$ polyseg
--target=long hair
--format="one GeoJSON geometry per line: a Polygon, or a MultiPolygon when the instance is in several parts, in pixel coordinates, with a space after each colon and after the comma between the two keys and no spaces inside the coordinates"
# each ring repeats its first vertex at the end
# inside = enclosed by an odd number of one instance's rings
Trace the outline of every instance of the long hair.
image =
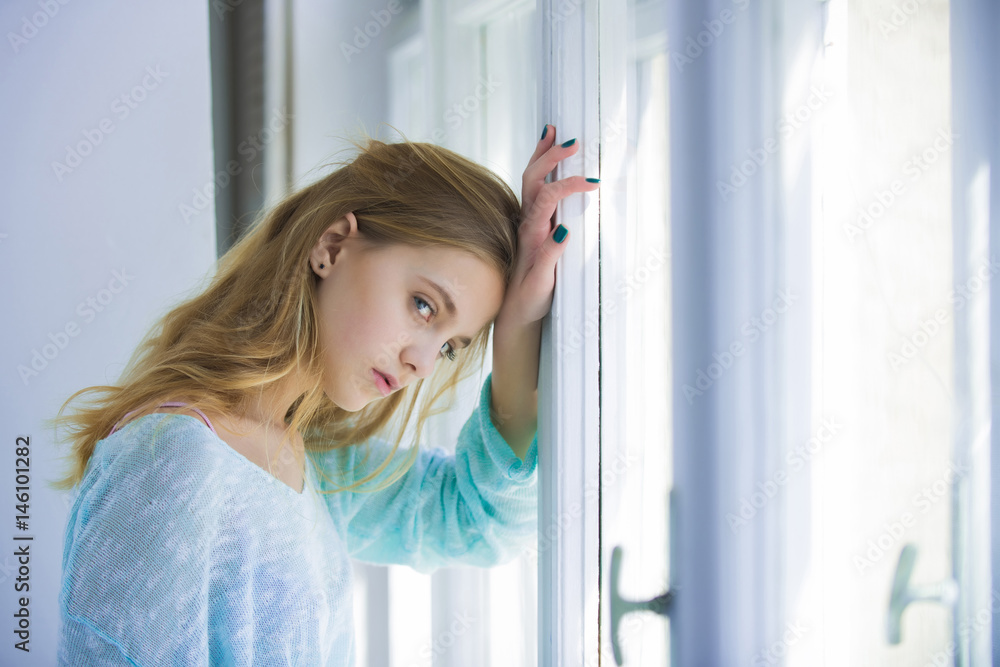
{"type": "MultiPolygon", "coordinates": [[[[487,350],[490,322],[449,363],[437,368],[434,374],[352,413],[333,404],[322,390],[322,361],[314,292],[318,278],[309,266],[309,253],[331,222],[353,212],[366,243],[455,248],[467,251],[497,270],[506,288],[513,273],[520,208],[515,194],[505,182],[489,170],[449,150],[424,142],[385,143],[365,136],[354,158],[318,181],[292,193],[259,217],[248,233],[219,259],[216,271],[205,291],[169,311],[150,331],[131,358],[116,386],[90,386],[71,395],[52,422],[65,430],[72,447],[69,472],[51,485],[67,491],[83,480],[96,444],[132,411],[131,419],[153,412],[162,402],[182,397],[192,407],[235,415],[245,414],[255,395],[296,372],[311,380],[311,387],[294,402],[284,418],[290,432],[301,432],[306,450],[319,452],[363,443],[396,421],[396,434],[389,458],[373,472],[345,489],[355,488],[380,476],[399,446],[415,412],[417,442],[426,419],[447,409],[458,383],[480,369],[487,350]]],[[[387,486],[400,477],[414,461],[418,448],[413,446],[405,463],[373,490],[387,486]]]]}

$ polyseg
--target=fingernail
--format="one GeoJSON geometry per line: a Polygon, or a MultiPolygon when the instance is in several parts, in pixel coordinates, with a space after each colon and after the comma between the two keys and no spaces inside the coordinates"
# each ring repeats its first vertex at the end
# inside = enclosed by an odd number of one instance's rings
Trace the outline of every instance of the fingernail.
{"type": "Polygon", "coordinates": [[[552,238],[558,243],[562,243],[567,235],[568,231],[562,224],[559,224],[552,238]]]}
{"type": "Polygon", "coordinates": [[[586,181],[592,183],[599,183],[601,179],[597,178],[586,178],[586,181]]]}
{"type": "Polygon", "coordinates": [[[544,140],[544,139],[547,134],[548,125],[546,124],[543,128],[543,132],[542,132],[540,140],[544,140]]]}
{"type": "Polygon", "coordinates": [[[575,138],[574,138],[560,145],[564,148],[568,147],[574,144],[576,140],[575,138]]]}

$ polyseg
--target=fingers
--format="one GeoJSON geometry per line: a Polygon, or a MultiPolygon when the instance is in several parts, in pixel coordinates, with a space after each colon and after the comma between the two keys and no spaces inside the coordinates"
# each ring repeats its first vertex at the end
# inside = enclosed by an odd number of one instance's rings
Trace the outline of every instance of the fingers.
{"type": "MultiPolygon", "coordinates": [[[[553,148],[556,134],[554,125],[546,124],[543,129],[543,133],[540,140],[536,143],[536,147],[523,174],[521,192],[523,208],[527,209],[531,204],[549,171],[544,172],[539,179],[537,165],[540,158],[553,148]]],[[[565,153],[566,157],[572,153],[565,153]]]]}
{"type": "MultiPolygon", "coordinates": [[[[518,233],[519,252],[525,257],[538,257],[539,250],[546,257],[552,255],[552,262],[560,255],[565,247],[565,239],[553,239],[556,207],[561,200],[574,193],[592,191],[599,188],[599,184],[588,182],[581,175],[546,184],[529,209],[524,210],[518,233]],[[553,243],[559,244],[560,248],[554,248],[553,243]]],[[[534,261],[523,269],[527,270],[534,261]]]]}
{"type": "Polygon", "coordinates": [[[555,168],[559,162],[578,153],[581,144],[575,138],[556,144],[555,127],[547,124],[544,130],[544,137],[540,139],[525,171],[522,178],[522,206],[526,209],[531,205],[545,184],[545,179],[555,168]]]}
{"type": "Polygon", "coordinates": [[[539,248],[539,252],[536,258],[536,265],[532,270],[537,271],[536,276],[554,276],[557,263],[567,247],[568,229],[561,224],[556,227],[555,231],[548,236],[539,248]]]}
{"type": "Polygon", "coordinates": [[[584,176],[573,176],[553,182],[542,184],[525,215],[522,222],[532,226],[539,225],[544,221],[544,228],[547,233],[551,226],[549,222],[553,217],[558,203],[566,197],[574,193],[594,191],[600,187],[600,183],[588,181],[584,176]]]}
{"type": "Polygon", "coordinates": [[[530,167],[541,155],[553,145],[555,138],[555,127],[549,124],[546,124],[543,129],[541,138],[538,141],[534,152],[529,160],[528,166],[530,167]]]}
{"type": "Polygon", "coordinates": [[[581,143],[575,137],[560,143],[555,142],[555,128],[547,125],[548,131],[546,138],[540,141],[523,175],[524,184],[534,182],[541,183],[560,161],[577,153],[581,143]]]}

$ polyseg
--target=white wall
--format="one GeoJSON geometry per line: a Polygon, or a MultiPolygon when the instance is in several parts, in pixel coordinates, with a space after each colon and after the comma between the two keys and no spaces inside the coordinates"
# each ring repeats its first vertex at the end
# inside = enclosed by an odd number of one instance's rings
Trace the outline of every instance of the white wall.
{"type": "MultiPolygon", "coordinates": [[[[399,0],[369,0],[351,3],[333,3],[317,0],[293,1],[293,108],[295,128],[293,142],[293,188],[313,182],[331,170],[319,168],[333,158],[342,159],[344,155],[333,156],[335,152],[348,146],[340,137],[355,136],[360,127],[374,135],[378,123],[387,119],[387,50],[392,44],[392,38],[401,27],[403,17],[399,0]],[[367,27],[373,37],[356,34],[379,17],[385,26],[378,23],[367,27]]],[[[380,128],[383,138],[392,134],[387,128],[380,128]]]]}
{"type": "Polygon", "coordinates": [[[156,317],[207,276],[215,257],[214,206],[205,206],[186,222],[178,209],[181,204],[193,205],[195,187],[201,188],[213,178],[207,2],[160,3],[27,1],[19,0],[0,5],[0,94],[3,100],[0,129],[0,202],[0,288],[2,295],[0,401],[0,498],[4,498],[0,552],[0,665],[54,665],[55,661],[66,497],[46,485],[62,472],[51,432],[41,425],[73,391],[91,385],[114,382],[134,348],[156,317]],[[14,531],[14,447],[17,436],[31,437],[29,530],[14,531]],[[29,593],[15,593],[14,534],[32,535],[29,593]],[[18,597],[29,597],[31,654],[13,649],[14,613],[18,597]],[[79,146],[84,155],[67,173],[57,174],[52,164],[67,162],[67,146],[79,146]]]}

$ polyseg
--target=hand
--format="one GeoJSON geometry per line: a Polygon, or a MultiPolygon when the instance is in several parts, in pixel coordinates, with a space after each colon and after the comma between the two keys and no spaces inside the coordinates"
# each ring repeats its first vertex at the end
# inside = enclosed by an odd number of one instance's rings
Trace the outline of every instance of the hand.
{"type": "Polygon", "coordinates": [[[600,183],[589,182],[582,176],[573,176],[545,184],[545,177],[553,171],[559,162],[575,154],[581,146],[578,141],[567,147],[555,143],[555,127],[547,124],[544,138],[540,140],[523,174],[521,216],[518,232],[518,256],[510,284],[496,320],[516,329],[539,321],[547,314],[551,306],[554,291],[556,264],[568,244],[565,237],[560,244],[554,240],[555,214],[558,203],[571,194],[596,190],[600,183]]]}

